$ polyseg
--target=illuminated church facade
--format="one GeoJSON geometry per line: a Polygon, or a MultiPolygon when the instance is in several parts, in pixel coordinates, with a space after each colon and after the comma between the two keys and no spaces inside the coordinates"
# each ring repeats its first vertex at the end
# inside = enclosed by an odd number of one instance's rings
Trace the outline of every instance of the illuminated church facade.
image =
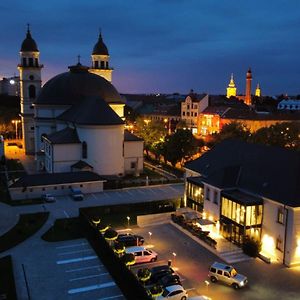
{"type": "Polygon", "coordinates": [[[119,176],[130,173],[137,175],[143,170],[143,140],[126,131],[124,127],[124,112],[125,100],[111,83],[112,79],[112,69],[109,64],[110,55],[100,32],[98,40],[93,49],[91,67],[82,66],[79,61],[75,66],[70,66],[68,71],[57,75],[51,79],[42,87],[41,71],[43,66],[40,62],[40,53],[28,27],[26,37],[21,45],[20,56],[20,63],[18,67],[20,73],[21,111],[23,142],[26,154],[31,154],[35,155],[38,170],[44,170],[50,173],[80,171],[92,171],[100,175],[119,176]]]}

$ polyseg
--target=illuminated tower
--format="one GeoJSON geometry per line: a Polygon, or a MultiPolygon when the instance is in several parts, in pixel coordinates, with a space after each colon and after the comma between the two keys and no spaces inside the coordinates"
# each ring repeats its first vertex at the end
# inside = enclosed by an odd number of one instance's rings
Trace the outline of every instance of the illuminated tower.
{"type": "Polygon", "coordinates": [[[258,82],[255,92],[255,96],[260,97],[261,97],[261,89],[259,84],[258,82]]]}
{"type": "Polygon", "coordinates": [[[22,43],[20,53],[21,63],[17,66],[20,74],[20,83],[21,115],[22,125],[23,143],[25,150],[25,154],[32,154],[35,152],[34,131],[34,109],[33,105],[39,92],[41,88],[41,70],[43,66],[39,62],[39,51],[36,43],[32,37],[28,24],[28,27],[26,37],[22,43]]]}
{"type": "Polygon", "coordinates": [[[91,54],[92,60],[92,66],[89,70],[89,73],[90,72],[103,77],[110,82],[112,81],[112,73],[113,69],[109,67],[109,55],[108,50],[106,46],[103,41],[101,32],[100,31],[98,40],[93,49],[92,56],[91,54]]]}
{"type": "Polygon", "coordinates": [[[236,97],[236,91],[237,91],[233,77],[233,74],[231,74],[231,77],[230,82],[227,88],[227,96],[225,97],[230,98],[232,96],[236,97]]]}
{"type": "Polygon", "coordinates": [[[246,75],[246,85],[245,100],[245,104],[250,105],[251,105],[251,89],[252,73],[250,68],[249,68],[246,75]]]}

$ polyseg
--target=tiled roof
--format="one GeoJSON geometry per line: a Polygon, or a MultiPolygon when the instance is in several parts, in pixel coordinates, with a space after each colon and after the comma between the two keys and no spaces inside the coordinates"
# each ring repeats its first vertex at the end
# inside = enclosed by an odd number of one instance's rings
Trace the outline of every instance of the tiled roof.
{"type": "Polygon", "coordinates": [[[204,177],[203,181],[221,188],[235,188],[270,199],[294,207],[300,207],[300,153],[292,150],[288,150],[283,148],[267,146],[259,144],[250,144],[236,140],[225,140],[214,147],[199,158],[193,161],[188,162],[184,167],[199,173],[204,177]]]}
{"type": "Polygon", "coordinates": [[[114,111],[104,100],[97,96],[90,96],[84,98],[81,102],[73,106],[69,109],[61,114],[57,119],[70,122],[77,124],[84,125],[120,125],[125,123],[122,120],[114,111]]]}
{"type": "Polygon", "coordinates": [[[79,161],[72,165],[71,164],[71,168],[81,169],[88,168],[93,168],[93,167],[84,161],[80,160],[79,161]]]}
{"type": "Polygon", "coordinates": [[[80,143],[76,129],[71,128],[69,127],[64,128],[66,129],[61,130],[46,136],[44,138],[53,144],[76,144],[80,143]]]}

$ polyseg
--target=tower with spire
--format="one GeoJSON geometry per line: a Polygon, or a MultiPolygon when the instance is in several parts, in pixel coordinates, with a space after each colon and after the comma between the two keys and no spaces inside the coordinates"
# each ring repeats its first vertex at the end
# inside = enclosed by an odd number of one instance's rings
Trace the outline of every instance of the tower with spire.
{"type": "Polygon", "coordinates": [[[112,81],[112,73],[113,69],[109,67],[109,53],[107,48],[103,41],[102,34],[100,30],[98,40],[93,49],[92,56],[91,54],[92,60],[92,67],[88,71],[97,75],[101,76],[110,82],[112,81]]]}
{"type": "Polygon", "coordinates": [[[39,61],[39,51],[36,42],[32,37],[28,23],[27,33],[25,38],[22,43],[20,51],[20,64],[18,64],[18,68],[20,76],[20,88],[21,110],[22,132],[24,149],[26,154],[33,154],[35,151],[35,144],[34,133],[35,129],[34,124],[34,109],[33,105],[39,92],[41,88],[41,70],[43,66],[39,61]]]}
{"type": "Polygon", "coordinates": [[[257,97],[261,97],[261,90],[260,85],[258,82],[255,92],[255,96],[257,97]]]}
{"type": "Polygon", "coordinates": [[[249,68],[246,74],[246,83],[245,100],[245,104],[250,105],[252,104],[251,97],[251,90],[252,74],[251,69],[249,68]]]}
{"type": "Polygon", "coordinates": [[[233,74],[231,74],[231,78],[229,84],[227,88],[227,93],[226,97],[229,98],[233,96],[236,97],[236,95],[237,89],[234,81],[233,74]]]}

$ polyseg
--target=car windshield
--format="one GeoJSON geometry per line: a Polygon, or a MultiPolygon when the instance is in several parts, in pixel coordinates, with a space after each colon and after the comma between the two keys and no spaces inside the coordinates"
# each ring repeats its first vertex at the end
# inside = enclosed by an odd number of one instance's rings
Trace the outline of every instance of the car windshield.
{"type": "Polygon", "coordinates": [[[230,273],[231,277],[235,277],[237,275],[237,271],[233,268],[230,273]]]}

